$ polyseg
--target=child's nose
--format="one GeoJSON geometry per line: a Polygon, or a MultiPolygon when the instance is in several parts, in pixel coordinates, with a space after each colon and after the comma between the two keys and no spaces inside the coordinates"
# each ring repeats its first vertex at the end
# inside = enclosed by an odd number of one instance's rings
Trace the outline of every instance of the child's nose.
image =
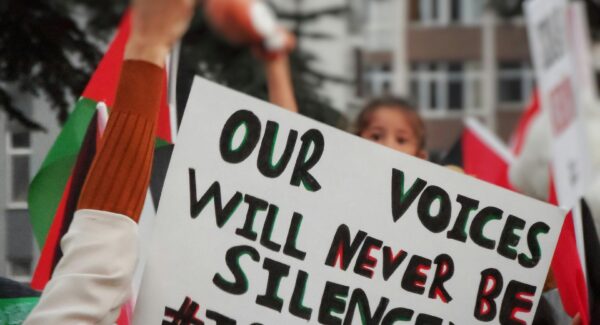
{"type": "Polygon", "coordinates": [[[397,145],[393,137],[386,137],[382,143],[384,145],[390,148],[395,148],[397,145]]]}

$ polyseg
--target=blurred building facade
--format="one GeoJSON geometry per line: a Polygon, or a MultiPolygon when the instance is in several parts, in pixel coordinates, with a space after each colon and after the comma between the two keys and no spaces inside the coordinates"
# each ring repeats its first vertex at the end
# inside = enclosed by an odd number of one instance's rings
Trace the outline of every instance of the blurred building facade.
{"type": "Polygon", "coordinates": [[[27,206],[27,199],[28,187],[31,179],[40,166],[47,152],[54,141],[60,128],[56,122],[56,118],[47,103],[41,99],[34,99],[29,96],[18,96],[15,105],[23,109],[25,113],[37,121],[41,121],[46,131],[32,131],[25,128],[17,121],[8,119],[4,112],[0,112],[0,179],[4,180],[0,190],[0,277],[5,277],[22,282],[29,282],[39,255],[32,231],[27,206]]]}
{"type": "Polygon", "coordinates": [[[349,115],[356,114],[365,100],[378,96],[401,95],[410,99],[419,109],[426,122],[428,133],[428,149],[435,155],[444,153],[460,135],[463,117],[470,116],[477,117],[506,141],[524,107],[528,103],[534,83],[534,74],[531,66],[525,21],[521,18],[504,21],[496,17],[495,13],[485,7],[485,1],[477,0],[350,0],[353,14],[351,24],[355,47],[353,53],[355,63],[356,87],[354,91],[355,101],[349,104],[349,115]]]}

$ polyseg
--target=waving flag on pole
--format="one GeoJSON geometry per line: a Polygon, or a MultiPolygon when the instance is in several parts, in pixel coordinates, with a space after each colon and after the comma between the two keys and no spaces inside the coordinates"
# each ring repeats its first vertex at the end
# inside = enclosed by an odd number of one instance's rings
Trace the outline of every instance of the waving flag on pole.
{"type": "MultiPolygon", "coordinates": [[[[93,159],[102,124],[106,123],[106,119],[96,113],[97,107],[103,103],[110,108],[114,102],[126,44],[130,30],[130,15],[126,14],[111,45],[95,71],[71,115],[45,159],[30,186],[28,200],[32,227],[39,246],[44,247],[32,280],[32,287],[41,291],[50,278],[53,270],[62,255],[59,244],[62,237],[67,231],[77,203],[80,188],[83,184],[90,164],[93,159]]],[[[163,98],[160,110],[157,131],[157,144],[168,144],[172,138],[169,107],[166,101],[167,92],[163,90],[163,98]]]]}
{"type": "Polygon", "coordinates": [[[465,122],[464,128],[460,138],[453,146],[445,158],[442,164],[456,166],[462,168],[466,174],[471,175],[481,180],[509,189],[511,189],[508,180],[508,169],[513,158],[513,155],[501,141],[478,121],[472,118],[468,118],[465,122]]]}
{"type": "Polygon", "coordinates": [[[586,257],[586,266],[588,299],[589,317],[589,324],[600,324],[600,253],[600,238],[594,223],[594,216],[586,200],[582,200],[582,206],[581,211],[584,228],[584,237],[586,257]]]}
{"type": "MultiPolygon", "coordinates": [[[[600,248],[600,243],[593,219],[591,210],[584,200],[579,200],[578,204],[568,214],[563,225],[552,262],[553,277],[560,295],[566,313],[573,317],[579,313],[584,324],[600,324],[600,256],[598,252],[600,248]],[[574,219],[581,219],[583,231],[580,235],[575,230],[574,219]],[[578,237],[583,244],[583,249],[577,245],[578,237]]],[[[550,203],[557,205],[558,201],[550,171],[551,165],[549,157],[539,152],[550,151],[550,135],[545,135],[544,122],[536,119],[542,118],[539,98],[539,94],[535,92],[532,101],[521,117],[512,140],[514,153],[519,157],[523,155],[529,155],[528,162],[533,165],[514,167],[524,169],[518,174],[531,179],[537,179],[540,175],[533,175],[536,169],[543,169],[546,176],[549,180],[546,185],[549,189],[547,197],[550,203]],[[527,149],[524,150],[524,142],[528,142],[527,149]],[[541,151],[532,153],[532,148],[541,151]]],[[[545,183],[538,180],[535,186],[528,185],[529,192],[545,183]]],[[[514,179],[516,187],[520,180],[514,179]]],[[[524,190],[523,182],[519,185],[524,190]]]]}
{"type": "MultiPolygon", "coordinates": [[[[551,266],[556,284],[565,310],[570,316],[574,316],[579,313],[585,325],[590,324],[589,319],[590,315],[589,310],[588,289],[586,281],[586,271],[581,262],[580,252],[578,250],[575,238],[576,234],[573,221],[573,210],[566,217],[559,238],[551,266]]],[[[558,204],[554,182],[550,181],[550,186],[549,201],[553,204],[558,204]]]]}

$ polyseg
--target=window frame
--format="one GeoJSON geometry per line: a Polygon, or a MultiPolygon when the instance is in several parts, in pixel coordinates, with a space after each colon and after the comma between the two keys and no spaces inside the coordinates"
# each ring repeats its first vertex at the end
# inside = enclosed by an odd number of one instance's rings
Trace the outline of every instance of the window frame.
{"type": "Polygon", "coordinates": [[[387,1],[368,2],[365,6],[366,10],[365,14],[365,20],[363,28],[362,27],[365,48],[369,49],[369,51],[392,51],[394,46],[395,30],[395,19],[391,14],[394,8],[394,4],[392,0],[385,0],[387,1]]]}
{"type": "Polygon", "coordinates": [[[500,108],[508,108],[521,109],[529,101],[534,88],[535,80],[534,72],[531,66],[526,62],[508,62],[500,62],[498,65],[498,70],[496,83],[497,99],[496,105],[500,108]],[[520,83],[522,98],[518,100],[511,101],[507,101],[501,98],[501,83],[513,79],[517,79],[520,83]],[[501,68],[503,63],[516,63],[516,68],[505,69],[501,68]]]}
{"type": "Polygon", "coordinates": [[[385,94],[385,90],[386,84],[390,87],[390,91],[393,84],[393,71],[387,71],[384,69],[376,69],[375,67],[371,67],[366,73],[366,78],[369,89],[365,89],[365,94],[369,97],[378,97],[385,96],[391,94],[385,94]]]}
{"type": "Polygon", "coordinates": [[[410,94],[415,104],[419,109],[422,115],[426,117],[459,117],[465,115],[472,115],[483,114],[482,103],[478,106],[476,102],[477,90],[474,85],[478,82],[481,86],[482,78],[482,71],[473,67],[469,62],[455,62],[461,64],[461,70],[450,72],[447,67],[453,63],[435,61],[437,62],[426,62],[414,63],[411,69],[410,75],[411,93],[413,90],[413,85],[417,85],[417,94],[410,94]],[[450,97],[448,91],[450,81],[456,81],[459,80],[462,82],[462,109],[452,109],[448,106],[450,97]],[[436,95],[436,108],[432,107],[431,102],[431,86],[434,86],[436,95]],[[431,64],[435,64],[435,69],[431,69],[431,64]]]}
{"type": "Polygon", "coordinates": [[[419,0],[417,5],[418,7],[418,16],[411,22],[418,26],[428,27],[447,26],[476,26],[481,24],[481,15],[480,11],[484,8],[479,6],[478,0],[457,0],[453,3],[449,0],[419,0]],[[458,15],[456,20],[452,17],[455,11],[458,15]],[[437,11],[433,7],[437,5],[437,11]],[[458,7],[454,7],[453,4],[458,5],[458,7]]]}
{"type": "Polygon", "coordinates": [[[28,262],[30,263],[29,268],[29,274],[27,275],[15,275],[13,271],[13,267],[14,261],[8,259],[6,265],[6,277],[14,281],[24,283],[28,283],[32,280],[33,274],[35,271],[34,259],[32,257],[32,260],[28,262]]]}
{"type": "MultiPolygon", "coordinates": [[[[31,158],[33,153],[31,140],[31,132],[24,130],[20,131],[8,130],[6,133],[5,149],[6,155],[6,163],[7,179],[10,180],[6,182],[6,191],[7,195],[6,202],[8,209],[27,209],[28,207],[27,198],[23,201],[17,201],[13,199],[13,173],[14,169],[13,164],[13,157],[20,156],[28,157],[29,168],[29,172],[31,172],[31,158]],[[19,132],[27,132],[30,138],[28,147],[19,148],[14,146],[12,141],[14,133],[18,133],[19,132]]],[[[27,183],[31,182],[31,175],[28,175],[27,183]]]]}

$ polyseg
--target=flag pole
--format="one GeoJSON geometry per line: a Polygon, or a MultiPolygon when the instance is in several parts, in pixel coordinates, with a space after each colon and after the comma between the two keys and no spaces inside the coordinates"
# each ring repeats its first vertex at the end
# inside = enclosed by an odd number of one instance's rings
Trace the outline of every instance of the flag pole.
{"type": "Polygon", "coordinates": [[[582,202],[581,197],[573,207],[572,212],[573,223],[575,236],[575,242],[579,257],[583,272],[585,283],[587,284],[588,279],[587,268],[586,255],[584,238],[582,214],[582,202]]]}
{"type": "Polygon", "coordinates": [[[176,96],[177,92],[177,76],[181,46],[181,42],[179,41],[174,45],[172,50],[167,60],[167,100],[169,108],[169,116],[171,135],[171,139],[174,144],[176,139],[178,123],[177,114],[177,100],[176,96]]]}

